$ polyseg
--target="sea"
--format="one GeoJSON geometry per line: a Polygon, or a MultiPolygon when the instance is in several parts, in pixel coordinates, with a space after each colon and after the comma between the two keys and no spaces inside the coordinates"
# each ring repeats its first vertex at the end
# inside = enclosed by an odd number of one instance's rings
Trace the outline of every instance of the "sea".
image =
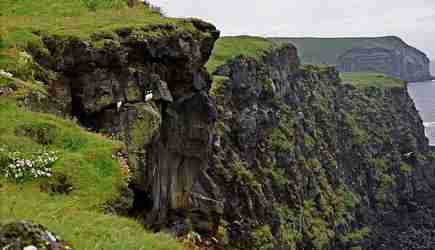
{"type": "Polygon", "coordinates": [[[425,132],[426,136],[429,140],[429,144],[432,146],[435,146],[435,81],[428,81],[426,82],[420,82],[408,83],[408,91],[415,104],[418,111],[423,121],[425,128],[425,132]]]}

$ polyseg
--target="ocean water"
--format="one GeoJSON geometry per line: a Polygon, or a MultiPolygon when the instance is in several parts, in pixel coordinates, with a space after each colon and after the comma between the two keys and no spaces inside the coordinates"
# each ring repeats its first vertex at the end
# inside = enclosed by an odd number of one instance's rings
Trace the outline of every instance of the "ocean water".
{"type": "Polygon", "coordinates": [[[415,104],[418,111],[424,123],[426,136],[428,137],[430,145],[435,146],[435,81],[427,81],[429,82],[424,82],[408,83],[408,91],[415,104]]]}

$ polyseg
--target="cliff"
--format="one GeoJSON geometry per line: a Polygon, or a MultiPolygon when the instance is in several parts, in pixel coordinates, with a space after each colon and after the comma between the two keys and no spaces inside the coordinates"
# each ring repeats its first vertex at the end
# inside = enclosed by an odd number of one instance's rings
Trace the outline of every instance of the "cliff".
{"type": "Polygon", "coordinates": [[[405,43],[402,39],[392,36],[387,37],[369,38],[271,38],[270,40],[279,44],[289,42],[294,43],[301,53],[301,58],[303,63],[318,64],[327,64],[336,65],[340,71],[350,72],[359,71],[375,71],[385,73],[402,79],[406,81],[425,81],[433,78],[430,73],[428,57],[422,52],[415,48],[405,43]]]}
{"type": "Polygon", "coordinates": [[[160,25],[143,28],[121,28],[105,38],[103,47],[96,45],[100,40],[87,42],[70,37],[62,38],[47,36],[42,38],[45,48],[38,47],[29,49],[37,62],[46,70],[57,75],[56,79],[48,82],[50,95],[61,104],[63,114],[76,117],[82,124],[95,131],[110,135],[125,142],[132,179],[131,187],[139,194],[145,194],[139,198],[150,210],[143,213],[145,223],[157,226],[168,226],[168,216],[173,216],[174,211],[207,208],[205,217],[212,218],[213,212],[219,213],[219,202],[213,202],[213,197],[203,191],[214,185],[203,171],[207,163],[210,147],[209,143],[216,111],[212,102],[207,93],[211,83],[210,78],[204,67],[219,33],[211,24],[192,19],[185,22],[194,28],[189,32],[170,25],[160,25]]]}
{"type": "MultiPolygon", "coordinates": [[[[196,19],[174,20],[150,15],[158,19],[133,20],[134,25],[111,24],[109,29],[83,35],[74,33],[74,25],[67,26],[69,32],[52,33],[47,30],[31,33],[34,39],[19,47],[19,59],[12,69],[14,77],[0,75],[0,141],[8,146],[7,150],[25,150],[29,153],[47,147],[60,150],[62,159],[53,167],[56,177],[35,180],[21,185],[1,176],[0,181],[1,219],[32,219],[62,231],[63,237],[79,248],[138,249],[144,246],[159,249],[178,249],[182,247],[161,236],[153,240],[144,240],[145,235],[136,222],[101,213],[102,207],[109,212],[133,217],[154,230],[169,230],[177,236],[187,236],[189,242],[206,248],[225,249],[429,249],[435,248],[434,229],[434,158],[429,149],[422,122],[402,81],[384,82],[376,75],[376,84],[342,80],[334,67],[301,65],[297,50],[293,45],[271,48],[262,40],[245,38],[251,45],[236,44],[247,55],[233,56],[240,50],[222,46],[212,51],[219,34],[213,25],[196,19]],[[216,70],[212,78],[204,67],[208,60],[216,70]],[[70,120],[38,112],[54,113],[70,120]],[[93,133],[85,132],[78,124],[93,133]],[[225,65],[216,66],[227,59],[225,65]]],[[[1,227],[0,241],[10,243],[8,227],[27,223],[10,223],[1,227]]],[[[9,164],[11,152],[0,155],[2,171],[9,164]]],[[[101,26],[104,12],[97,12],[95,21],[101,26]]],[[[36,227],[45,232],[49,229],[30,223],[30,229],[36,227]]]]}
{"type": "Polygon", "coordinates": [[[417,249],[433,247],[434,241],[429,232],[433,226],[432,208],[430,196],[434,191],[432,187],[434,166],[422,123],[405,87],[356,87],[351,84],[343,84],[333,67],[300,66],[294,47],[289,46],[270,52],[260,60],[242,56],[233,60],[226,65],[227,73],[224,78],[218,77],[212,91],[216,97],[219,112],[214,147],[213,168],[209,170],[224,195],[224,220],[227,226],[231,247],[242,249],[329,249],[417,249]],[[426,224],[420,224],[416,217],[425,218],[426,224]],[[417,237],[425,240],[415,241],[417,237]]]}

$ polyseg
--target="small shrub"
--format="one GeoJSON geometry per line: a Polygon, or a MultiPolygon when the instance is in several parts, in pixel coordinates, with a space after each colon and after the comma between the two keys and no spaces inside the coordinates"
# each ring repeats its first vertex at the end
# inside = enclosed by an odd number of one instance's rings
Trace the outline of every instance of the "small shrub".
{"type": "Polygon", "coordinates": [[[274,239],[269,226],[265,225],[258,228],[252,232],[251,237],[253,238],[255,249],[262,250],[269,250],[273,249],[273,241],[274,239]]]}
{"type": "Polygon", "coordinates": [[[273,95],[274,91],[274,85],[273,80],[269,78],[269,79],[264,80],[263,85],[264,89],[266,92],[267,93],[273,95]]]}
{"type": "Polygon", "coordinates": [[[363,228],[352,231],[346,234],[339,239],[346,245],[356,245],[360,243],[363,239],[369,235],[370,231],[371,230],[367,227],[363,227],[363,228]]]}
{"type": "Polygon", "coordinates": [[[19,51],[21,52],[18,52],[17,58],[15,66],[15,75],[19,76],[19,78],[26,80],[34,79],[35,69],[35,68],[32,56],[27,53],[23,51],[19,51]]]}
{"type": "Polygon", "coordinates": [[[70,178],[66,175],[62,173],[54,173],[52,178],[50,178],[45,182],[43,182],[40,187],[42,191],[55,194],[69,194],[73,189],[73,185],[70,180],[70,178]]]}
{"type": "Polygon", "coordinates": [[[316,143],[316,142],[310,135],[306,134],[304,136],[304,143],[307,148],[312,149],[313,149],[316,143]]]}
{"type": "Polygon", "coordinates": [[[84,147],[88,142],[86,138],[80,136],[76,136],[68,135],[70,136],[66,136],[63,140],[64,149],[73,152],[75,152],[84,147]]]}
{"type": "Polygon", "coordinates": [[[31,139],[39,144],[45,145],[49,145],[53,143],[56,138],[58,134],[58,130],[56,126],[46,123],[34,123],[30,124],[26,124],[18,126],[15,130],[15,134],[19,136],[25,136],[31,138],[31,139]]]}
{"type": "Polygon", "coordinates": [[[280,221],[281,239],[290,249],[297,249],[297,243],[302,240],[303,236],[301,230],[302,228],[300,224],[301,222],[301,216],[300,212],[294,210],[290,210],[287,206],[276,206],[274,211],[277,215],[280,221]]]}
{"type": "Polygon", "coordinates": [[[217,97],[224,84],[225,81],[228,80],[228,77],[220,76],[213,76],[213,82],[211,88],[209,92],[211,96],[216,97],[217,97]]]}
{"type": "Polygon", "coordinates": [[[283,188],[285,188],[289,183],[289,181],[286,175],[285,169],[279,168],[275,166],[274,167],[271,172],[272,179],[273,185],[280,189],[283,188]]]}
{"type": "Polygon", "coordinates": [[[408,174],[412,172],[413,168],[413,167],[405,162],[402,161],[400,165],[400,172],[403,174],[408,174]]]}
{"type": "Polygon", "coordinates": [[[381,171],[382,172],[386,172],[384,171],[388,170],[388,166],[385,160],[381,158],[377,158],[372,160],[371,161],[371,162],[375,168],[376,169],[381,171]]]}
{"type": "Polygon", "coordinates": [[[269,137],[269,142],[274,149],[275,150],[288,153],[293,151],[294,150],[294,146],[292,142],[292,138],[288,138],[285,132],[285,128],[274,128],[271,132],[270,136],[269,137]]]}
{"type": "Polygon", "coordinates": [[[255,175],[247,168],[247,164],[246,163],[239,160],[235,160],[233,164],[233,168],[235,172],[236,181],[250,186],[255,189],[259,189],[261,188],[261,184],[257,181],[255,175]]]}

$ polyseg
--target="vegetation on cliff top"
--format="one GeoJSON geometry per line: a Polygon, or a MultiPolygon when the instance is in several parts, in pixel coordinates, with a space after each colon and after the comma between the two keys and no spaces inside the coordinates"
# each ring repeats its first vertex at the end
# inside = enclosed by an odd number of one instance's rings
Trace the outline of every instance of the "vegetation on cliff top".
{"type": "Polygon", "coordinates": [[[339,74],[344,83],[348,82],[355,86],[360,88],[373,87],[388,88],[392,88],[396,87],[401,88],[405,87],[405,81],[382,73],[374,72],[343,72],[339,74]]]}
{"type": "Polygon", "coordinates": [[[146,6],[138,1],[137,5],[132,8],[127,7],[128,0],[72,0],[68,1],[46,0],[33,1],[29,0],[22,0],[18,1],[10,0],[2,0],[0,3],[0,40],[4,40],[0,44],[0,68],[4,68],[13,61],[13,54],[17,47],[22,48],[30,42],[38,44],[41,38],[36,34],[64,35],[84,38],[88,38],[96,32],[110,32],[122,27],[143,27],[149,25],[171,24],[178,29],[183,30],[194,30],[193,24],[185,19],[169,18],[162,15],[157,8],[150,6],[146,6]]]}
{"type": "Polygon", "coordinates": [[[279,44],[282,43],[291,43],[296,46],[302,63],[307,64],[329,64],[336,65],[338,57],[348,50],[357,47],[369,47],[390,48],[394,48],[405,44],[400,38],[393,36],[384,36],[386,37],[364,38],[288,38],[270,38],[270,40],[279,44]]]}
{"type": "Polygon", "coordinates": [[[215,71],[218,66],[225,64],[226,61],[235,57],[239,55],[243,55],[250,56],[257,58],[261,55],[261,52],[266,50],[272,47],[273,43],[266,39],[261,37],[247,36],[235,36],[233,37],[223,37],[217,40],[211,56],[206,66],[209,72],[215,71]]]}

